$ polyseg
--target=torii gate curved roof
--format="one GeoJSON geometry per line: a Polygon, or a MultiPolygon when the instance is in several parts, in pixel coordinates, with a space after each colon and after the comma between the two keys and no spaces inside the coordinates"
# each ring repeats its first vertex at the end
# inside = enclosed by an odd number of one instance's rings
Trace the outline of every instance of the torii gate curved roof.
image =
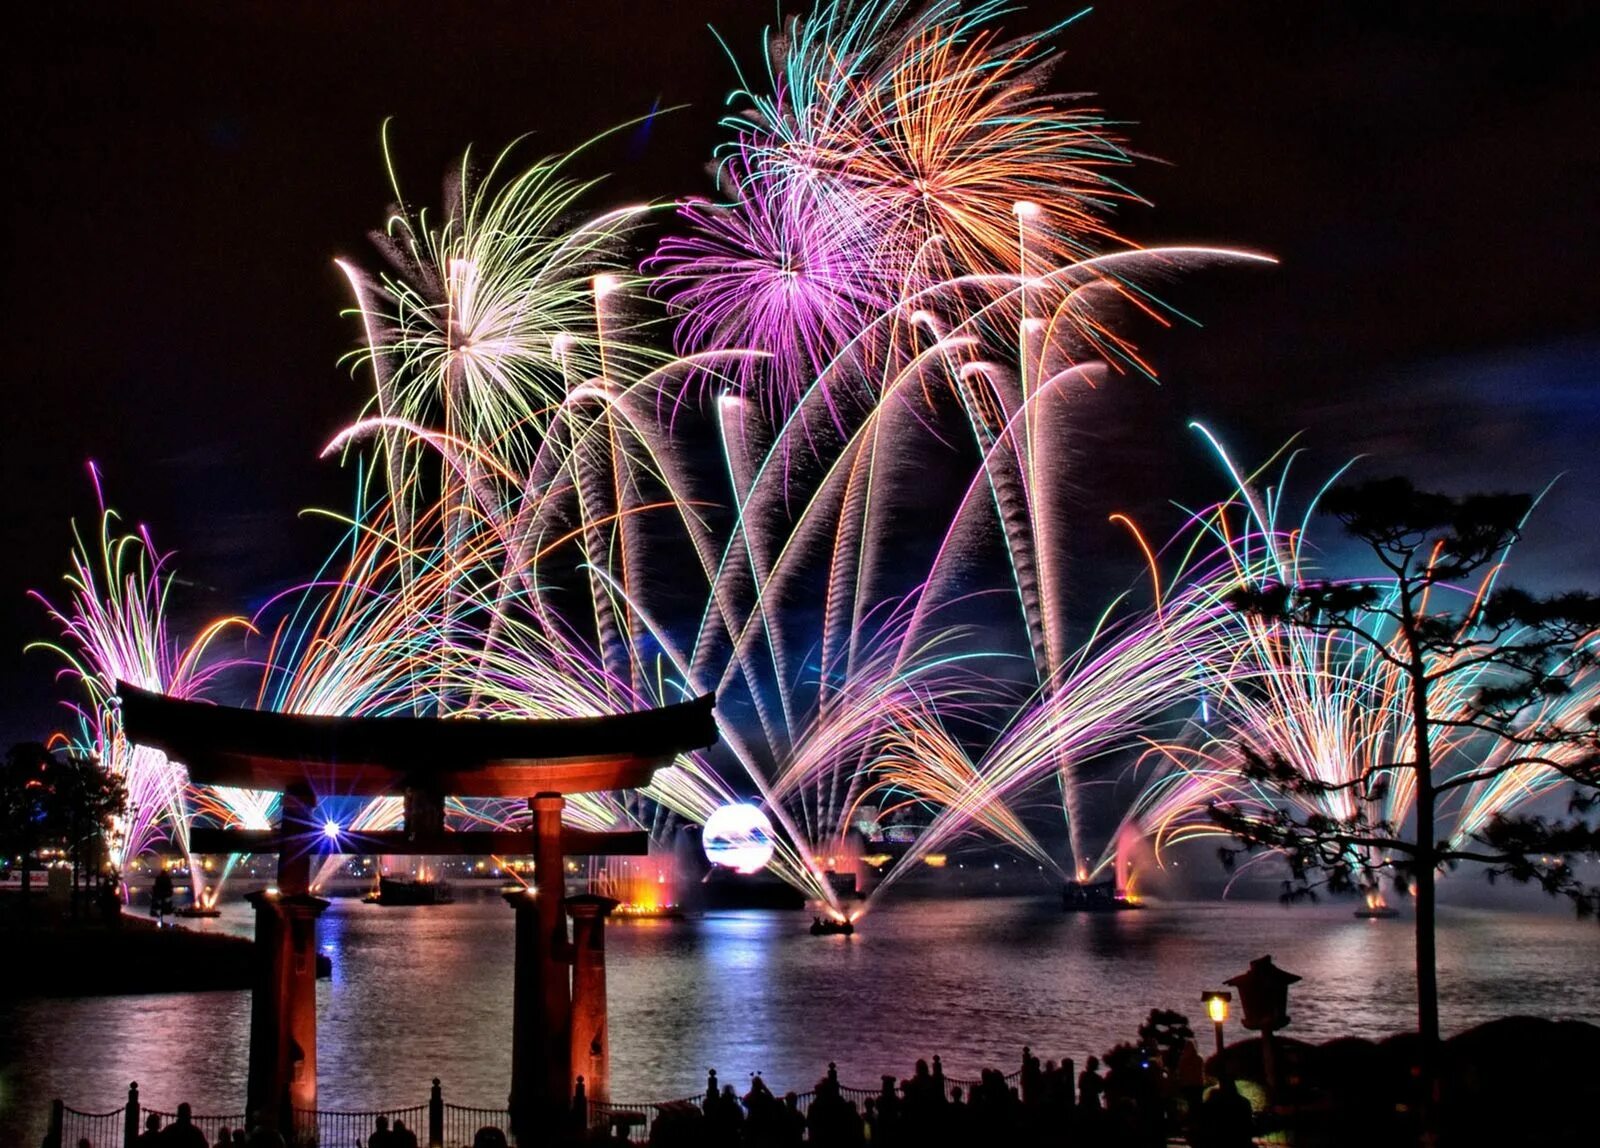
{"type": "Polygon", "coordinates": [[[451,796],[524,797],[543,792],[567,794],[642,786],[678,753],[710,747],[718,740],[711,695],[651,710],[583,718],[491,720],[300,715],[232,708],[177,698],[118,682],[123,728],[130,741],[161,750],[186,766],[192,781],[276,792],[313,782],[320,791],[356,796],[395,795],[412,786],[451,796]]]}

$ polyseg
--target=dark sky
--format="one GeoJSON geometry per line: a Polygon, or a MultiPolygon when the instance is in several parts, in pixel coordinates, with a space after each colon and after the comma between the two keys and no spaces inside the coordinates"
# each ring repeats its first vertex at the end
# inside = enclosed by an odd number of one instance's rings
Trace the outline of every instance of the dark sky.
{"type": "MultiPolygon", "coordinates": [[[[316,452],[361,403],[364,390],[337,363],[355,336],[333,257],[371,259],[364,232],[381,222],[388,195],[377,139],[387,115],[410,198],[430,202],[449,163],[469,143],[488,150],[533,131],[530,154],[563,149],[659,102],[693,105],[595,155],[594,173],[613,172],[600,204],[700,191],[729,72],[708,23],[751,62],[773,5],[730,1],[342,3],[29,5],[8,12],[4,57],[4,507],[0,520],[0,736],[40,736],[52,721],[51,659],[20,647],[50,631],[25,589],[59,590],[73,513],[93,526],[85,459],[101,463],[113,502],[177,553],[186,616],[248,609],[311,572],[330,535],[296,511],[346,502],[351,477],[316,452]]],[[[1183,424],[1204,417],[1250,458],[1303,429],[1314,474],[1359,451],[1379,456],[1368,466],[1459,487],[1530,487],[1565,473],[1531,540],[1551,576],[1600,583],[1600,545],[1594,538],[1600,314],[1595,216],[1600,186],[1600,15],[1584,2],[1359,3],[1353,0],[1109,0],[1064,36],[1059,86],[1095,93],[1150,157],[1130,179],[1156,206],[1124,213],[1122,229],[1142,242],[1207,240],[1272,252],[1279,269],[1199,273],[1172,293],[1205,329],[1142,333],[1163,386],[1129,380],[1106,395],[1082,445],[1084,520],[1218,492],[1213,468],[1183,424]]],[[[1081,564],[1094,567],[1110,537],[1086,526],[1081,564]]],[[[1069,5],[1037,4],[1016,19],[1024,27],[1067,14],[1069,5]]]]}

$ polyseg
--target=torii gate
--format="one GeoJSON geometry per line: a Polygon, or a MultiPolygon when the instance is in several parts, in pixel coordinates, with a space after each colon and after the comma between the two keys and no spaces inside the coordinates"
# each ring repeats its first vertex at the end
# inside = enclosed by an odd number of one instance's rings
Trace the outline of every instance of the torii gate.
{"type": "Polygon", "coordinates": [[[594,833],[561,825],[565,794],[643,787],[675,754],[716,744],[712,696],[647,711],[578,719],[494,720],[306,716],[236,709],[177,699],[119,682],[123,730],[130,741],[161,750],[186,766],[192,782],[282,793],[279,824],[271,830],[193,829],[190,848],[199,853],[278,853],[277,888],[248,896],[256,912],[256,976],[253,990],[247,1103],[250,1113],[276,1113],[287,1130],[296,1111],[316,1108],[315,921],[329,903],[311,894],[312,857],[326,838],[312,817],[317,794],[344,797],[405,796],[405,822],[402,830],[350,833],[337,844],[339,853],[435,855],[486,854],[533,855],[534,886],[505,896],[516,914],[510,1107],[514,1132],[526,1143],[540,1128],[558,1128],[577,1074],[584,1075],[589,1098],[604,1100],[610,1059],[606,1023],[603,922],[615,902],[593,897],[564,898],[565,855],[643,855],[649,844],[644,832],[594,833]],[[527,797],[533,826],[519,831],[447,831],[443,823],[444,797],[527,797]],[[574,938],[568,939],[566,914],[574,916],[574,938]]]}

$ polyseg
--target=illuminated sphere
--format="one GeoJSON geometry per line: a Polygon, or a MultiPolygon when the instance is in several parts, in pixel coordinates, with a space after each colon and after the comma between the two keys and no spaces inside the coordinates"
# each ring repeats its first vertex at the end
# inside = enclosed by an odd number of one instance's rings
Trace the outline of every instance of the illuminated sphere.
{"type": "Polygon", "coordinates": [[[706,858],[713,864],[730,868],[745,874],[755,873],[766,865],[774,852],[774,836],[772,826],[766,815],[753,804],[737,803],[720,807],[708,819],[703,827],[702,844],[706,858]]]}

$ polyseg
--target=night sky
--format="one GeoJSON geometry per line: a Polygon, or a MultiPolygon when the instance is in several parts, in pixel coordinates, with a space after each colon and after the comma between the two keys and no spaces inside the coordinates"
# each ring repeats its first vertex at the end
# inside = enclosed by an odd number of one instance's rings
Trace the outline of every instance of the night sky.
{"type": "MultiPolygon", "coordinates": [[[[247,610],[310,574],[334,535],[297,511],[348,503],[352,474],[316,454],[366,397],[338,360],[357,336],[333,257],[375,262],[364,234],[381,223],[389,196],[378,140],[386,116],[410,200],[436,203],[440,178],[467,144],[489,152],[528,132],[527,157],[560,150],[655,105],[690,104],[596,151],[588,174],[612,173],[595,206],[708,191],[706,165],[731,72],[708,23],[752,64],[774,5],[717,0],[376,4],[31,5],[8,12],[4,52],[4,498],[0,625],[0,738],[42,737],[54,721],[53,659],[21,648],[51,631],[26,589],[60,590],[73,517],[94,528],[85,459],[101,463],[112,502],[178,554],[180,618],[247,610]]],[[[1094,93],[1148,157],[1129,179],[1155,206],[1124,211],[1120,228],[1139,242],[1208,241],[1273,253],[1279,268],[1198,272],[1168,294],[1204,327],[1138,333],[1163,381],[1123,380],[1103,393],[1081,446],[1084,568],[1119,567],[1127,544],[1098,526],[1114,508],[1154,515],[1168,498],[1194,502],[1223,493],[1215,467],[1184,424],[1200,417],[1251,460],[1303,430],[1309,479],[1364,451],[1368,473],[1400,471],[1452,488],[1536,488],[1564,473],[1534,526],[1522,577],[1600,586],[1600,545],[1594,530],[1600,301],[1595,219],[1600,183],[1600,11],[1586,3],[1109,0],[1063,35],[1058,87],[1094,93]]],[[[1073,6],[1038,3],[1015,19],[1024,28],[1066,16],[1073,6]]]]}

